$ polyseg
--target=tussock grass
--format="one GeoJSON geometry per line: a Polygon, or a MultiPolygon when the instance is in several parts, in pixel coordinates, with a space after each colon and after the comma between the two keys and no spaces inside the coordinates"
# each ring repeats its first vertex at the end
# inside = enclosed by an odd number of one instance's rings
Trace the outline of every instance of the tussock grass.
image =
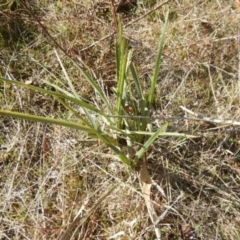
{"type": "MultiPolygon", "coordinates": [[[[58,239],[78,215],[84,218],[92,207],[96,207],[86,220],[77,225],[75,239],[155,239],[154,227],[150,221],[138,182],[137,173],[116,159],[116,155],[97,139],[92,139],[85,133],[55,125],[51,125],[0,117],[0,162],[1,172],[0,195],[1,214],[0,235],[2,239],[58,239]],[[107,198],[100,202],[102,196],[116,184],[118,186],[107,198]]],[[[169,9],[169,20],[163,52],[163,57],[153,101],[152,116],[167,117],[186,116],[184,112],[178,107],[183,105],[195,112],[217,119],[239,120],[239,110],[237,26],[239,17],[231,3],[222,0],[193,2],[185,0],[170,2],[149,15],[124,29],[124,35],[129,41],[129,47],[134,51],[132,57],[144,91],[149,90],[161,32],[164,24],[165,13],[169,9]]],[[[195,230],[200,239],[239,239],[239,200],[239,131],[230,126],[222,126],[200,121],[186,120],[159,119],[150,121],[157,126],[162,126],[168,122],[168,132],[177,132],[199,136],[193,139],[170,137],[160,138],[152,145],[148,155],[148,170],[155,183],[152,188],[151,199],[158,216],[162,239],[180,239],[179,225],[190,224],[195,230]],[[161,194],[162,188],[166,197],[161,194]]],[[[1,77],[43,88],[50,91],[55,89],[45,82],[49,82],[71,92],[71,86],[64,81],[66,78],[60,65],[60,59],[76,91],[87,103],[102,107],[101,100],[92,87],[68,58],[47,35],[45,31],[20,3],[11,8],[11,1],[2,7],[1,16],[4,20],[0,26],[0,45],[1,77]],[[11,24],[9,13],[22,19],[11,24]],[[30,36],[25,32],[30,29],[30,36]]],[[[85,71],[89,71],[104,91],[110,104],[116,101],[113,87],[117,87],[116,78],[115,35],[98,41],[115,30],[110,1],[96,1],[95,5],[86,1],[79,4],[61,1],[54,3],[45,0],[44,3],[32,3],[31,8],[53,38],[81,67],[85,71]]],[[[56,99],[30,90],[0,82],[0,100],[1,110],[9,110],[78,122],[78,118],[68,111],[56,99]]],[[[149,4],[140,4],[135,12],[123,15],[123,24],[126,24],[150,10],[149,4]]],[[[127,153],[128,148],[121,149],[127,153]]]]}

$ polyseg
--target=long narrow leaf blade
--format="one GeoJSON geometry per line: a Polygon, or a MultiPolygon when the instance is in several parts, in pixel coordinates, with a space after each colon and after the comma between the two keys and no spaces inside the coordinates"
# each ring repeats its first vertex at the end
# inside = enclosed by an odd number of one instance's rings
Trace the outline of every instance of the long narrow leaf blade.
{"type": "Polygon", "coordinates": [[[161,133],[165,132],[165,131],[167,128],[167,124],[164,125],[155,132],[144,144],[141,148],[136,154],[135,161],[136,164],[138,161],[153,143],[154,142],[156,138],[158,138],[161,133]]]}
{"type": "Polygon", "coordinates": [[[112,110],[111,106],[108,99],[107,98],[104,92],[94,79],[93,79],[89,73],[85,71],[80,67],[79,66],[78,64],[73,61],[73,63],[76,67],[81,73],[88,82],[92,87],[97,94],[98,94],[110,113],[113,113],[112,110]]]}
{"type": "Polygon", "coordinates": [[[162,54],[164,43],[165,35],[168,23],[168,11],[165,20],[165,22],[161,35],[159,43],[159,48],[157,57],[154,70],[153,75],[151,79],[151,84],[150,91],[148,95],[148,104],[151,105],[153,101],[154,97],[155,87],[156,89],[156,84],[159,72],[159,70],[161,62],[162,54]]]}
{"type": "Polygon", "coordinates": [[[16,112],[12,111],[0,110],[0,115],[14,118],[27,120],[45,123],[52,124],[54,124],[67,127],[76,129],[89,133],[93,134],[93,132],[91,128],[87,126],[73,122],[63,120],[59,119],[55,119],[46,117],[38,116],[24,113],[16,112]]]}
{"type": "Polygon", "coordinates": [[[117,83],[117,96],[116,111],[116,115],[121,115],[121,111],[123,102],[126,97],[126,92],[125,94],[124,87],[126,74],[127,56],[126,47],[127,49],[127,44],[126,39],[123,38],[121,44],[121,46],[119,46],[119,54],[117,57],[119,60],[119,69],[117,69],[118,74],[117,83]]]}
{"type": "Polygon", "coordinates": [[[87,109],[94,112],[106,117],[107,118],[104,112],[98,109],[92,105],[80,100],[70,96],[55,92],[31,85],[28,85],[17,81],[5,79],[5,78],[0,77],[0,81],[2,81],[9,84],[13,84],[18,86],[33,90],[47,95],[69,100],[70,101],[79,105],[79,106],[87,109]]]}
{"type": "Polygon", "coordinates": [[[72,82],[69,77],[67,72],[61,60],[61,59],[58,54],[57,50],[55,48],[55,53],[57,57],[57,59],[61,67],[66,80],[67,80],[67,82],[75,98],[80,99],[79,96],[76,91],[74,86],[73,86],[72,82]]]}

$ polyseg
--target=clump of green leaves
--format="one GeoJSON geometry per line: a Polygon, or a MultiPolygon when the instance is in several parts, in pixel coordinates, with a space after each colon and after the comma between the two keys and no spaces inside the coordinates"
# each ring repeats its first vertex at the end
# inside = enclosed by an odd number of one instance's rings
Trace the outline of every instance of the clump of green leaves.
{"type": "Polygon", "coordinates": [[[21,87],[27,88],[53,97],[59,102],[72,114],[78,118],[77,122],[51,118],[4,110],[0,110],[0,115],[29,120],[60,125],[80,130],[88,133],[89,137],[98,139],[112,150],[119,158],[123,163],[133,168],[137,165],[141,158],[157,137],[170,134],[165,132],[167,125],[163,126],[154,132],[152,126],[150,119],[150,112],[154,98],[155,89],[161,61],[162,52],[167,24],[167,19],[163,29],[159,44],[159,49],[151,81],[151,85],[148,92],[144,92],[141,86],[139,76],[131,59],[133,52],[128,50],[128,42],[123,36],[123,28],[119,19],[116,46],[116,59],[117,85],[115,89],[116,101],[112,103],[104,91],[87,71],[83,71],[73,60],[73,63],[79,70],[86,80],[90,83],[100,100],[101,109],[93,104],[88,103],[81,98],[77,93],[59,56],[56,50],[56,55],[60,64],[70,91],[67,91],[63,88],[55,84],[47,83],[57,91],[52,91],[15,81],[0,78],[1,82],[7,84],[12,84],[21,87]],[[125,150],[127,146],[127,151],[123,151],[123,147],[125,150]],[[124,143],[120,143],[122,139],[124,143]],[[131,153],[135,153],[134,157],[131,153]]]}

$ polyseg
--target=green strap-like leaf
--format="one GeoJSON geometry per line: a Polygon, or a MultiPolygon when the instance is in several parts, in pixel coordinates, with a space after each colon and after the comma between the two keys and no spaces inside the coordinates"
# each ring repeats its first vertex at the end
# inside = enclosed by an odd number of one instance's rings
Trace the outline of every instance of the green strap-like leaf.
{"type": "Polygon", "coordinates": [[[89,133],[94,133],[92,129],[88,126],[81,124],[76,123],[59,119],[55,119],[46,117],[39,116],[23,113],[11,111],[0,110],[0,115],[4,116],[11,117],[19,119],[29,120],[39,122],[53,124],[59,125],[67,127],[76,129],[89,133]]]}
{"type": "Polygon", "coordinates": [[[42,93],[46,94],[50,96],[57,97],[59,98],[68,100],[79,105],[80,107],[85,108],[89,110],[99,114],[107,118],[107,117],[104,112],[90,104],[87,103],[81,100],[75,98],[68,95],[63,94],[56,92],[48,90],[38,87],[32,85],[28,85],[17,81],[5,79],[5,78],[0,77],[0,81],[2,81],[8,84],[12,84],[15,85],[29,89],[42,93]]]}
{"type": "Polygon", "coordinates": [[[159,137],[160,134],[164,132],[167,128],[167,124],[165,124],[155,132],[144,144],[141,148],[136,154],[136,156],[134,162],[136,163],[141,159],[143,155],[153,143],[157,137],[159,137]]]}
{"type": "Polygon", "coordinates": [[[165,35],[168,23],[168,11],[165,20],[165,22],[161,35],[159,43],[159,48],[157,57],[154,70],[153,75],[151,79],[151,84],[150,91],[148,95],[148,104],[151,105],[153,101],[154,97],[155,87],[156,89],[156,84],[159,72],[160,64],[161,64],[162,52],[164,44],[165,35]]]}

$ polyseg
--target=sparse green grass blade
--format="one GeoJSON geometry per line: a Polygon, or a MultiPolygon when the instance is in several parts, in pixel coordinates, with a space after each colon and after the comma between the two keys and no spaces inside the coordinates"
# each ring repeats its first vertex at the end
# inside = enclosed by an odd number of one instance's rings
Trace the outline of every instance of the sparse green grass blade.
{"type": "Polygon", "coordinates": [[[75,129],[80,130],[86,132],[91,135],[91,136],[100,140],[107,146],[108,146],[118,155],[122,162],[128,165],[129,166],[130,165],[130,161],[116,146],[116,140],[111,137],[104,132],[99,129],[97,129],[97,130],[90,126],[86,126],[82,124],[72,122],[58,119],[54,119],[45,117],[38,116],[29,114],[10,111],[0,110],[0,115],[20,119],[33,121],[45,123],[58,125],[75,129]]]}
{"type": "Polygon", "coordinates": [[[109,114],[114,114],[113,109],[111,106],[111,105],[108,98],[106,96],[104,92],[101,88],[97,83],[96,80],[93,79],[89,73],[85,71],[77,64],[73,61],[73,63],[76,67],[81,73],[88,82],[93,88],[94,90],[101,99],[107,108],[109,112],[109,114]]]}
{"type": "Polygon", "coordinates": [[[65,95],[69,96],[73,98],[74,98],[74,95],[61,87],[60,87],[57,85],[46,81],[42,81],[45,83],[49,86],[53,87],[54,89],[64,94],[65,95]]]}
{"type": "Polygon", "coordinates": [[[88,121],[86,121],[86,119],[82,116],[68,104],[62,99],[57,97],[55,97],[58,102],[60,102],[67,110],[75,115],[78,119],[79,120],[83,121],[81,122],[83,123],[90,126],[88,121]]]}
{"type": "Polygon", "coordinates": [[[153,143],[154,142],[156,138],[158,138],[160,134],[166,131],[167,127],[168,124],[165,124],[155,132],[144,144],[141,148],[136,154],[134,162],[136,163],[141,159],[143,155],[153,143]]]}
{"type": "MultiPolygon", "coordinates": [[[[140,82],[140,80],[136,71],[134,64],[132,63],[130,66],[131,73],[133,78],[134,84],[135,87],[137,100],[141,111],[141,116],[149,116],[148,105],[147,107],[147,102],[144,96],[140,82]]],[[[137,122],[140,122],[139,126],[139,130],[142,131],[146,130],[147,123],[149,122],[149,119],[145,118],[142,119],[137,122]]]]}
{"type": "Polygon", "coordinates": [[[2,81],[6,83],[15,85],[29,89],[36,91],[40,93],[46,94],[50,96],[57,97],[63,99],[68,100],[71,102],[75,103],[81,107],[82,107],[106,117],[107,118],[104,112],[98,109],[92,105],[87,103],[83,101],[70,96],[59,93],[41,88],[32,85],[28,85],[17,81],[5,79],[5,78],[0,77],[0,81],[2,81]]]}
{"type": "Polygon", "coordinates": [[[76,91],[74,86],[73,86],[72,82],[69,77],[67,72],[61,60],[61,59],[58,54],[57,50],[55,48],[55,53],[57,57],[57,59],[61,67],[66,80],[67,80],[67,82],[73,94],[76,99],[80,99],[79,96],[76,91]]]}
{"type": "Polygon", "coordinates": [[[140,78],[139,80],[138,74],[135,67],[133,63],[131,63],[130,66],[131,73],[133,78],[135,89],[137,94],[136,95],[137,99],[140,100],[144,99],[144,97],[142,89],[140,82],[140,78]]]}
{"type": "Polygon", "coordinates": [[[127,41],[124,39],[123,38],[120,48],[119,54],[117,57],[118,60],[119,58],[119,69],[117,69],[118,74],[117,83],[117,98],[116,109],[116,113],[120,115],[122,112],[122,104],[124,104],[126,99],[126,92],[124,88],[126,74],[127,58],[126,47],[127,49],[127,41]]]}
{"type": "Polygon", "coordinates": [[[159,43],[159,46],[158,53],[154,69],[153,75],[151,79],[151,85],[150,90],[148,94],[148,105],[150,106],[152,103],[154,99],[154,96],[156,85],[157,80],[159,72],[161,62],[163,47],[164,45],[165,35],[168,23],[168,11],[165,18],[165,23],[162,31],[159,43]]]}
{"type": "Polygon", "coordinates": [[[126,76],[127,66],[128,55],[127,48],[127,41],[122,35],[122,26],[120,22],[119,21],[118,36],[118,41],[116,45],[116,53],[117,81],[117,90],[116,95],[117,93],[116,108],[116,115],[121,115],[123,111],[123,104],[125,104],[126,98],[126,90],[124,86],[126,84],[125,80],[126,76]]]}
{"type": "Polygon", "coordinates": [[[11,117],[19,119],[29,120],[39,122],[51,124],[54,124],[67,127],[76,129],[87,132],[88,133],[94,134],[94,132],[91,127],[83,125],[83,124],[76,123],[74,122],[51,118],[38,116],[24,113],[22,113],[11,111],[0,110],[0,115],[4,116],[11,117]]]}

